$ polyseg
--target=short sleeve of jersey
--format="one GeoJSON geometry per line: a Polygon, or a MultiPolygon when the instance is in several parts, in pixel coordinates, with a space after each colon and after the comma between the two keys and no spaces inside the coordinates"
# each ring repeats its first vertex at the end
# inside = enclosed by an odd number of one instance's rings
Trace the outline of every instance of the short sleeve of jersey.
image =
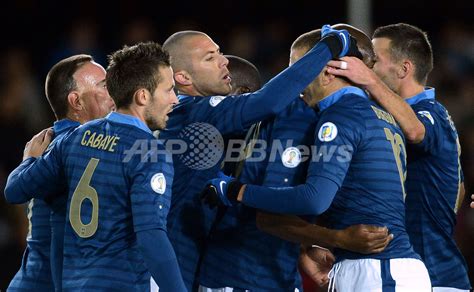
{"type": "Polygon", "coordinates": [[[316,176],[323,177],[331,180],[341,187],[350,165],[353,154],[356,150],[359,144],[364,125],[360,116],[358,116],[352,111],[348,111],[336,104],[332,106],[322,113],[321,117],[316,127],[315,131],[311,162],[308,169],[308,178],[316,176]]]}
{"type": "Polygon", "coordinates": [[[161,146],[157,150],[148,152],[149,157],[158,157],[158,161],[153,162],[153,159],[146,159],[141,162],[137,155],[130,163],[134,166],[129,170],[130,182],[130,197],[133,220],[134,228],[135,232],[154,229],[161,229],[166,231],[166,218],[170,207],[173,172],[171,157],[161,146]]]}
{"type": "Polygon", "coordinates": [[[432,108],[424,106],[415,105],[413,108],[419,120],[421,121],[425,128],[425,135],[423,139],[420,143],[414,144],[410,144],[423,152],[431,152],[440,150],[442,144],[439,137],[441,137],[443,128],[441,124],[443,122],[441,118],[438,113],[434,112],[432,108]]]}

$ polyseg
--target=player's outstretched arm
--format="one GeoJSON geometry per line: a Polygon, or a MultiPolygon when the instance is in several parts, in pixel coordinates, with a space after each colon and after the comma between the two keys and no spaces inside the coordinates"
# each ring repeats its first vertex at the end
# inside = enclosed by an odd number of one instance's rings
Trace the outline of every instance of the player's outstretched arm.
{"type": "Polygon", "coordinates": [[[338,189],[338,185],[331,180],[323,177],[308,178],[306,183],[293,187],[278,188],[243,184],[236,179],[231,177],[218,177],[208,181],[205,188],[201,194],[201,198],[212,207],[216,205],[233,206],[239,202],[254,208],[276,213],[300,215],[308,215],[306,214],[318,215],[324,212],[330,205],[338,189]],[[267,200],[270,196],[273,200],[267,200]]]}
{"type": "Polygon", "coordinates": [[[339,61],[330,61],[328,64],[328,73],[345,77],[368,91],[373,99],[375,100],[393,116],[399,124],[408,142],[416,144],[422,141],[425,135],[425,128],[409,105],[404,100],[404,99],[395,93],[369,68],[360,59],[353,57],[344,57],[339,61]]]}
{"type": "Polygon", "coordinates": [[[339,30],[329,29],[320,41],[307,53],[302,58],[273,78],[259,90],[253,93],[246,95],[245,102],[242,112],[242,124],[247,127],[256,122],[266,119],[269,115],[279,113],[298,97],[301,92],[314,80],[326,65],[329,60],[357,52],[356,42],[349,34],[346,30],[339,30]]]}
{"type": "Polygon", "coordinates": [[[153,278],[159,287],[161,291],[187,291],[184,284],[174,250],[169,240],[165,231],[160,229],[153,229],[136,232],[137,241],[144,260],[153,278]]]}
{"type": "Polygon", "coordinates": [[[310,246],[315,245],[331,248],[339,248],[365,254],[378,253],[383,251],[393,238],[393,235],[388,233],[387,227],[381,227],[369,225],[354,225],[342,230],[336,230],[330,229],[310,223],[296,216],[278,214],[259,211],[257,214],[257,227],[263,231],[288,241],[310,246]]]}

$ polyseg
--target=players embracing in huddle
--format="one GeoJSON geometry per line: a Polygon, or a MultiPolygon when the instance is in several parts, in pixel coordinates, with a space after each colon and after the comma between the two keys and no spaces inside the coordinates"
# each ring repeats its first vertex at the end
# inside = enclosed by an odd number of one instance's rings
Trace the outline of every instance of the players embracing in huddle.
{"type": "MultiPolygon", "coordinates": [[[[43,238],[42,246],[25,253],[24,265],[10,285],[9,290],[72,291],[82,290],[165,291],[301,291],[298,266],[320,284],[340,291],[466,291],[470,289],[466,265],[453,239],[456,212],[464,195],[463,176],[459,161],[460,149],[456,130],[447,111],[435,98],[434,88],[425,87],[432,64],[431,46],[424,32],[411,25],[399,24],[377,28],[371,41],[363,32],[349,25],[339,24],[308,32],[295,39],[290,52],[290,66],[261,87],[257,69],[245,60],[223,56],[218,46],[207,34],[196,31],[184,31],[173,34],[161,45],[151,42],[123,48],[111,55],[106,73],[96,68],[92,60],[84,57],[61,72],[73,86],[59,91],[56,98],[63,111],[53,129],[55,138],[49,147],[53,131],[44,130],[26,145],[24,161],[10,174],[5,191],[6,200],[14,204],[30,201],[32,224],[42,219],[48,227],[33,224],[32,235],[53,232],[51,237],[43,238]],[[233,141],[237,136],[242,140],[238,163],[229,164],[225,155],[210,156],[221,141],[233,141]],[[87,69],[84,74],[96,74],[94,103],[88,108],[87,99],[81,95],[79,73],[87,69]],[[89,113],[100,106],[99,98],[114,99],[117,112],[90,114],[81,119],[71,113],[89,113]],[[178,142],[203,140],[206,135],[216,136],[212,143],[194,143],[182,152],[168,146],[178,142]],[[52,268],[38,271],[37,266],[52,268]]],[[[46,91],[52,108],[57,114],[58,106],[51,101],[51,91],[46,91]]],[[[50,72],[46,85],[57,77],[50,72]]]]}

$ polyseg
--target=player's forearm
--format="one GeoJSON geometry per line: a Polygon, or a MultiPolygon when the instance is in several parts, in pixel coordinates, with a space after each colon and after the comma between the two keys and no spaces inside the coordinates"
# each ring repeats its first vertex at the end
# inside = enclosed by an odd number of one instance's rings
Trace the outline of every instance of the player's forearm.
{"type": "Polygon", "coordinates": [[[143,256],[143,258],[153,278],[159,287],[161,291],[186,291],[186,290],[173,248],[169,240],[165,231],[158,229],[148,230],[136,232],[138,245],[143,256]]]}
{"type": "Polygon", "coordinates": [[[305,184],[294,187],[288,187],[280,188],[250,185],[246,185],[242,195],[237,197],[237,200],[251,207],[271,212],[277,213],[299,215],[317,215],[323,213],[329,207],[339,187],[332,181],[323,177],[316,177],[306,181],[305,184]]]}
{"type": "Polygon", "coordinates": [[[265,119],[272,115],[279,113],[298,97],[299,99],[299,94],[314,80],[332,57],[331,52],[325,43],[319,43],[298,61],[273,78],[260,90],[247,96],[245,105],[242,111],[242,119],[244,126],[249,126],[254,123],[265,119]]]}
{"type": "Polygon", "coordinates": [[[23,189],[24,184],[22,178],[24,171],[29,168],[36,159],[36,158],[31,157],[24,160],[16,169],[12,171],[8,177],[4,192],[5,198],[8,203],[13,204],[21,204],[26,202],[30,200],[31,196],[23,189]]]}
{"type": "Polygon", "coordinates": [[[317,245],[329,248],[332,247],[338,247],[338,232],[324,227],[309,223],[297,216],[277,214],[258,211],[257,214],[257,227],[261,230],[268,233],[285,240],[296,243],[299,243],[305,246],[317,245]]]}
{"type": "Polygon", "coordinates": [[[395,119],[404,133],[405,137],[409,143],[418,143],[423,140],[425,133],[425,129],[422,123],[420,122],[410,106],[405,102],[403,98],[396,94],[382,81],[378,78],[375,78],[365,87],[370,93],[373,99],[377,101],[380,105],[392,115],[395,119]]]}

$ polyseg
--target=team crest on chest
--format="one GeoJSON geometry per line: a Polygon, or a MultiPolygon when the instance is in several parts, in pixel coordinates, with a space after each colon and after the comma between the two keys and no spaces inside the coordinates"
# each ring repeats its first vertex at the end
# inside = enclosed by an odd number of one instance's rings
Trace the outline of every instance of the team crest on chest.
{"type": "Polygon", "coordinates": [[[281,159],[284,166],[290,168],[294,168],[298,166],[301,161],[301,153],[299,149],[295,147],[290,147],[286,149],[285,149],[283,153],[282,154],[281,159]]]}
{"type": "Polygon", "coordinates": [[[164,194],[166,190],[166,179],[163,173],[157,173],[151,178],[150,183],[153,190],[154,191],[159,194],[164,194]]]}
{"type": "Polygon", "coordinates": [[[216,106],[226,98],[226,96],[212,96],[209,101],[210,105],[213,107],[215,107],[216,106]]]}
{"type": "Polygon", "coordinates": [[[335,139],[338,133],[338,131],[336,125],[331,122],[326,122],[321,126],[319,130],[318,135],[319,140],[323,142],[327,142],[331,141],[335,139]]]}

